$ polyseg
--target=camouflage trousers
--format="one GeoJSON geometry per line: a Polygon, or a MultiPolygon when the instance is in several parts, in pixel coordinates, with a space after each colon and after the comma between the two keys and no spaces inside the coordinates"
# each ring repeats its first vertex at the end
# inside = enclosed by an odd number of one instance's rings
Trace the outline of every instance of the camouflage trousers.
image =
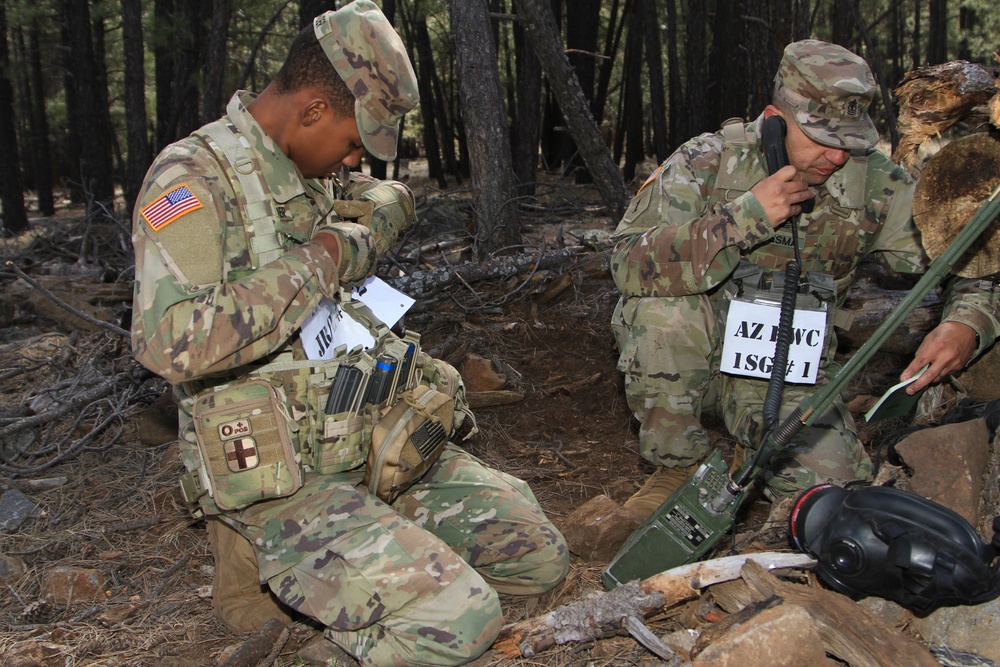
{"type": "Polygon", "coordinates": [[[529,595],[545,592],[563,579],[570,565],[565,540],[545,516],[526,483],[488,467],[452,444],[424,477],[388,506],[361,485],[361,473],[308,476],[302,490],[287,498],[258,503],[226,517],[254,544],[261,578],[286,605],[326,625],[326,636],[359,659],[362,665],[418,665],[439,666],[463,664],[488,650],[503,623],[498,594],[529,595]]]}
{"type": "MultiPolygon", "coordinates": [[[[709,437],[700,420],[703,412],[714,413],[724,421],[727,429],[745,448],[756,449],[760,442],[764,398],[767,392],[768,381],[719,373],[719,365],[725,322],[720,318],[709,295],[694,295],[674,298],[622,298],[613,313],[612,327],[620,352],[618,369],[625,373],[625,389],[628,406],[640,423],[639,440],[640,455],[655,464],[671,467],[692,465],[702,460],[710,450],[709,437]]],[[[770,496],[787,496],[819,483],[838,483],[871,478],[872,464],[861,444],[852,417],[840,397],[811,426],[803,428],[784,451],[775,456],[764,480],[770,496]]],[[[785,384],[778,421],[788,416],[803,399],[815,391],[815,386],[785,384]]],[[[824,383],[828,375],[821,370],[819,382],[824,383]]]]}

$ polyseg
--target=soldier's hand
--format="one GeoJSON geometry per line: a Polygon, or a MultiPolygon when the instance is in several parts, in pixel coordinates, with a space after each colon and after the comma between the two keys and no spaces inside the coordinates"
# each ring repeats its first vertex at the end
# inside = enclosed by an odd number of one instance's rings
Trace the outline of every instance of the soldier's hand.
{"type": "Polygon", "coordinates": [[[361,282],[371,274],[377,258],[376,242],[372,231],[362,224],[347,222],[338,222],[321,226],[314,232],[313,239],[324,246],[337,263],[341,284],[353,284],[361,282]]]}
{"type": "Polygon", "coordinates": [[[972,328],[964,324],[949,321],[941,323],[925,337],[915,354],[914,358],[900,376],[901,381],[909,379],[925,366],[930,365],[923,374],[906,388],[907,393],[911,395],[951,373],[964,367],[971,358],[976,349],[976,333],[972,328]]]}
{"type": "Polygon", "coordinates": [[[772,227],[776,229],[789,218],[802,212],[801,202],[805,201],[811,198],[813,194],[809,187],[798,175],[794,166],[787,165],[757,184],[750,189],[762,206],[772,227]]]}

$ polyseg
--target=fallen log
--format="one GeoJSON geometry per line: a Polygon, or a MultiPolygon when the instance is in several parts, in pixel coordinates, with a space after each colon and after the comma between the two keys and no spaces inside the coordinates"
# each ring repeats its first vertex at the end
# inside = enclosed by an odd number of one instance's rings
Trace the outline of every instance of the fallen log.
{"type": "Polygon", "coordinates": [[[740,577],[743,566],[750,560],[766,569],[789,568],[810,568],[816,563],[813,558],[804,554],[768,552],[733,556],[680,566],[640,581],[629,582],[611,591],[586,599],[564,605],[544,615],[506,626],[501,631],[493,647],[511,657],[521,656],[529,658],[552,646],[578,641],[588,641],[600,638],[621,628],[626,617],[640,618],[648,614],[698,596],[700,589],[740,577]]]}
{"type": "Polygon", "coordinates": [[[446,266],[431,270],[414,272],[409,275],[386,279],[387,283],[418,301],[430,298],[447,286],[462,282],[470,283],[501,278],[508,278],[524,272],[554,267],[577,256],[585,248],[581,246],[570,246],[553,252],[545,252],[544,247],[539,253],[503,256],[499,256],[484,262],[467,262],[452,266],[446,266]]]}
{"type": "MultiPolygon", "coordinates": [[[[861,348],[910,292],[906,290],[887,290],[866,281],[861,281],[852,287],[843,309],[854,317],[849,330],[837,330],[839,350],[855,350],[861,348]]],[[[930,292],[895,331],[886,340],[879,350],[887,353],[911,358],[927,334],[939,324],[943,306],[936,293],[930,292]]]]}

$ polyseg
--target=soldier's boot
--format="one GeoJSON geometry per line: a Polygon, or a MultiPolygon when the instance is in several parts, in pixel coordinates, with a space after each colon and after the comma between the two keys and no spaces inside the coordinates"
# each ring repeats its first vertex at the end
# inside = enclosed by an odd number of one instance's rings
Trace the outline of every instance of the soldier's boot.
{"type": "Polygon", "coordinates": [[[647,480],[642,488],[625,501],[624,507],[637,518],[643,521],[649,517],[687,478],[697,470],[699,463],[685,467],[671,467],[659,466],[647,480]]]}
{"type": "Polygon", "coordinates": [[[281,604],[268,588],[259,584],[259,574],[252,544],[235,530],[218,519],[208,518],[207,523],[211,548],[215,563],[215,574],[213,585],[212,606],[216,616],[225,627],[235,634],[241,634],[259,630],[270,618],[277,618],[287,625],[293,620],[287,607],[281,604]]]}

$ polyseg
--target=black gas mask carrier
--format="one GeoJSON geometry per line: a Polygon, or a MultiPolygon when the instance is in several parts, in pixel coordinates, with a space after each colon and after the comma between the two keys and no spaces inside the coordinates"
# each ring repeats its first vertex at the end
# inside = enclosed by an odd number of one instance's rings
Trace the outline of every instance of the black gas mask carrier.
{"type": "Polygon", "coordinates": [[[887,598],[923,617],[941,606],[984,603],[1000,596],[1000,563],[996,563],[1000,540],[1000,517],[994,519],[992,544],[983,543],[972,526],[955,512],[915,494],[890,487],[872,487],[850,490],[831,485],[820,485],[807,490],[798,498],[790,515],[790,534],[795,546],[818,559],[817,572],[822,580],[836,590],[855,598],[871,595],[887,598]]]}

